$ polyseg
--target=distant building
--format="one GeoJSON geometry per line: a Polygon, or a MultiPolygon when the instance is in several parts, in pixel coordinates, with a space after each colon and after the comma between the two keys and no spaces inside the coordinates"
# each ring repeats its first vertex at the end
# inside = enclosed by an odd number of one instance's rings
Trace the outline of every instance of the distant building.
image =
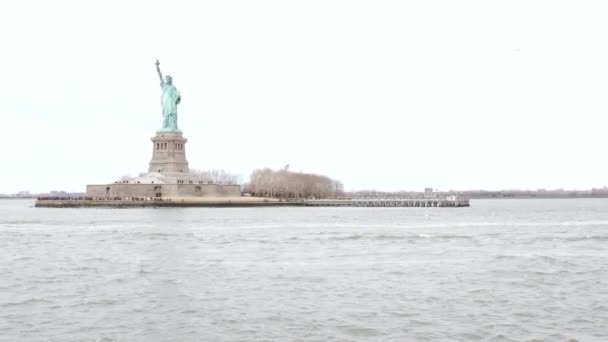
{"type": "Polygon", "coordinates": [[[424,191],[424,198],[433,198],[437,197],[433,190],[433,188],[425,188],[424,191]]]}

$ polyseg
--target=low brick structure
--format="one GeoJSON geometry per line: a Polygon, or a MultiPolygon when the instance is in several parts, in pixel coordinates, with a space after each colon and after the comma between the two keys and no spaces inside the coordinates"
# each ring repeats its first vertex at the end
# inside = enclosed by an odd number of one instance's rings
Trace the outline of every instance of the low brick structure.
{"type": "Polygon", "coordinates": [[[153,184],[113,183],[115,184],[91,185],[87,185],[86,196],[97,197],[186,197],[201,197],[205,196],[222,197],[230,197],[241,196],[241,190],[240,185],[206,184],[153,184]]]}

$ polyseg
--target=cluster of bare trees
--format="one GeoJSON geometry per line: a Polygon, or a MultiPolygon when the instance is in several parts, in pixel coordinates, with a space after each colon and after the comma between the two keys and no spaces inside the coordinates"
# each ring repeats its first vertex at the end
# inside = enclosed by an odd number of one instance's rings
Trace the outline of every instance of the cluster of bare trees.
{"type": "Polygon", "coordinates": [[[343,192],[343,186],[341,182],[332,179],[326,176],[299,172],[292,172],[286,169],[275,170],[268,168],[254,170],[250,177],[249,183],[245,184],[244,191],[256,196],[300,199],[305,198],[333,198],[341,196],[343,192]]]}

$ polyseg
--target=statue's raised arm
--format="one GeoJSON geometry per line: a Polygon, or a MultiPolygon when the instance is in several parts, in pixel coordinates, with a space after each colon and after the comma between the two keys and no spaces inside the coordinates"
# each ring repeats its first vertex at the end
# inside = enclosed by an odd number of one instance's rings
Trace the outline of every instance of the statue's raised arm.
{"type": "Polygon", "coordinates": [[[160,63],[159,60],[156,60],[156,67],[157,71],[161,84],[165,81],[164,80],[162,74],[160,70],[160,65],[159,67],[160,63]]]}

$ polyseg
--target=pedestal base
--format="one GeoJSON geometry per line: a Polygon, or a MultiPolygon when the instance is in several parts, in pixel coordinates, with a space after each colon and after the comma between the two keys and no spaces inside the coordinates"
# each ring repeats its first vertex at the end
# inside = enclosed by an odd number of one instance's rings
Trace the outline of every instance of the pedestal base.
{"type": "Polygon", "coordinates": [[[185,146],[187,139],[183,138],[182,133],[180,130],[165,131],[160,130],[156,132],[156,136],[151,139],[153,143],[153,156],[149,166],[149,172],[158,172],[162,174],[173,173],[188,173],[189,171],[185,153],[185,146]]]}

